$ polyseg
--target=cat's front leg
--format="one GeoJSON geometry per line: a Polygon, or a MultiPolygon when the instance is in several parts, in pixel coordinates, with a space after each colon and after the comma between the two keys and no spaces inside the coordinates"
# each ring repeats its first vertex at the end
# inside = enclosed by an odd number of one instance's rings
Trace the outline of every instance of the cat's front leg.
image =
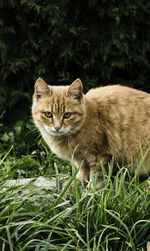
{"type": "Polygon", "coordinates": [[[90,175],[88,184],[88,188],[89,188],[95,184],[97,184],[101,187],[103,187],[103,181],[104,181],[103,179],[103,175],[101,171],[96,168],[94,167],[96,166],[92,167],[91,167],[90,171],[90,175]]]}
{"type": "Polygon", "coordinates": [[[77,180],[82,183],[86,185],[89,183],[90,177],[90,167],[87,161],[85,159],[81,161],[80,160],[76,161],[76,165],[79,170],[77,176],[77,180]]]}
{"type": "Polygon", "coordinates": [[[88,186],[89,188],[93,182],[99,183],[97,184],[100,185],[100,187],[103,187],[104,179],[104,175],[108,173],[108,163],[109,163],[111,159],[111,155],[107,154],[109,155],[105,154],[107,155],[98,155],[94,157],[93,156],[93,161],[90,162],[90,174],[88,186]]]}

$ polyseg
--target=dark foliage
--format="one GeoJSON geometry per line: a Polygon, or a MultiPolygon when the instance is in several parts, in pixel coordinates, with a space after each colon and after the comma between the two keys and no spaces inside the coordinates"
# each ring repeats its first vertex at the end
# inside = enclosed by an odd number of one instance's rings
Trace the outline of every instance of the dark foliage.
{"type": "Polygon", "coordinates": [[[28,119],[30,112],[31,96],[35,79],[41,76],[47,81],[53,83],[65,83],[73,80],[78,77],[82,79],[86,90],[97,85],[117,82],[133,86],[150,91],[150,66],[149,62],[150,56],[150,2],[145,0],[138,0],[110,1],[104,0],[100,1],[94,0],[83,1],[57,0],[1,0],[0,3],[0,117],[8,124],[24,119],[28,119]]]}
{"type": "Polygon", "coordinates": [[[149,41],[150,33],[150,2],[145,0],[123,1],[81,1],[72,1],[66,0],[62,1],[20,0],[2,0],[0,4],[0,70],[1,92],[1,113],[7,109],[11,109],[18,104],[22,106],[22,111],[27,102],[27,109],[30,100],[30,96],[34,81],[38,76],[42,76],[45,80],[53,82],[67,81],[79,77],[84,80],[86,89],[99,83],[114,82],[126,82],[145,89],[149,89],[148,82],[150,75],[150,66],[149,62],[150,54],[150,45],[149,41]]]}

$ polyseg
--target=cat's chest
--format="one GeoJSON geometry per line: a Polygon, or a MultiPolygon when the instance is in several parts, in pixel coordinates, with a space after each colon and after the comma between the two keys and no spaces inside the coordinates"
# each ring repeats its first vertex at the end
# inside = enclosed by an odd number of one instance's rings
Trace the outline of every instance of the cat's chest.
{"type": "Polygon", "coordinates": [[[97,147],[95,147],[95,142],[91,142],[91,140],[90,139],[81,141],[81,138],[79,141],[78,137],[73,138],[73,136],[70,141],[68,138],[64,139],[57,139],[54,137],[52,137],[43,131],[41,132],[44,139],[50,148],[53,153],[54,153],[60,158],[64,160],[70,160],[74,158],[76,159],[80,158],[81,159],[86,158],[88,160],[92,153],[92,156],[97,154],[97,147]]]}
{"type": "Polygon", "coordinates": [[[78,143],[74,140],[70,141],[72,142],[66,141],[68,142],[63,141],[58,142],[52,141],[50,145],[49,145],[52,151],[60,158],[65,160],[78,159],[82,159],[86,158],[87,159],[94,155],[95,154],[97,153],[94,150],[94,146],[92,144],[88,144],[84,145],[82,142],[78,143]]]}
{"type": "Polygon", "coordinates": [[[70,160],[71,156],[71,152],[68,146],[65,142],[59,142],[51,141],[49,145],[50,148],[53,153],[54,153],[60,158],[64,160],[70,160]]]}
{"type": "Polygon", "coordinates": [[[62,140],[56,139],[53,137],[52,137],[44,132],[42,131],[41,133],[43,138],[50,148],[53,153],[55,154],[60,158],[64,160],[70,160],[72,155],[71,147],[69,147],[68,142],[66,140],[62,140]]]}

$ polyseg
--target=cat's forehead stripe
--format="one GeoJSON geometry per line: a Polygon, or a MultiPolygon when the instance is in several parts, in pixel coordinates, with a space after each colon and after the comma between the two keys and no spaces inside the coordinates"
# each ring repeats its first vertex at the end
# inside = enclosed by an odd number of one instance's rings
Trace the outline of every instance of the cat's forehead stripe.
{"type": "Polygon", "coordinates": [[[51,109],[52,107],[52,112],[58,112],[63,113],[65,110],[66,103],[65,101],[65,97],[66,89],[69,87],[65,86],[52,86],[52,92],[53,98],[51,106],[52,105],[51,109]]]}
{"type": "Polygon", "coordinates": [[[65,101],[63,97],[59,96],[58,96],[56,97],[55,97],[53,101],[52,108],[53,112],[59,112],[63,113],[65,110],[65,101]]]}

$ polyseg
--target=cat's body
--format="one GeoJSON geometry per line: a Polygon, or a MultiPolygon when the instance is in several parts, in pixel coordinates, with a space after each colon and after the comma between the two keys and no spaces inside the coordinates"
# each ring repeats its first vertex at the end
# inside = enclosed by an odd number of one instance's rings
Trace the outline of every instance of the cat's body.
{"type": "MultiPolygon", "coordinates": [[[[150,95],[144,92],[118,85],[103,87],[92,89],[84,96],[82,92],[82,82],[78,79],[69,86],[48,86],[43,80],[38,79],[35,85],[34,102],[33,100],[32,112],[35,123],[41,132],[42,136],[53,152],[63,159],[68,160],[74,159],[79,169],[78,179],[87,182],[92,179],[96,172],[100,172],[99,165],[101,161],[104,165],[110,161],[112,157],[119,163],[123,161],[125,165],[129,165],[129,171],[134,172],[137,164],[141,157],[141,152],[145,153],[150,146],[150,95]]],[[[148,151],[141,173],[150,172],[150,154],[148,151]]]]}

